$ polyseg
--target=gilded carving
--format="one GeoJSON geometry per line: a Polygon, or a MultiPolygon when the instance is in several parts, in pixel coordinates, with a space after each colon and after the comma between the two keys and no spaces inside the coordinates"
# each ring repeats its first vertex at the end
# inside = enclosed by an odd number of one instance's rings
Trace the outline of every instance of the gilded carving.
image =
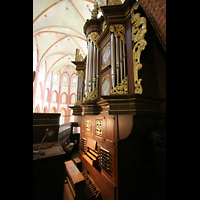
{"type": "Polygon", "coordinates": [[[96,120],[96,135],[102,137],[102,120],[96,120]]]}
{"type": "Polygon", "coordinates": [[[125,26],[121,24],[116,24],[118,25],[110,25],[110,32],[113,32],[115,37],[119,36],[121,38],[122,42],[126,43],[125,34],[125,26]]]}
{"type": "Polygon", "coordinates": [[[108,0],[108,5],[119,5],[123,3],[119,0],[108,0]]]}
{"type": "Polygon", "coordinates": [[[87,94],[87,96],[82,99],[84,100],[96,100],[98,97],[98,87],[95,87],[92,91],[87,94]]]}
{"type": "Polygon", "coordinates": [[[106,29],[107,25],[105,21],[104,21],[102,25],[102,32],[106,29]]]}
{"type": "Polygon", "coordinates": [[[99,38],[99,34],[97,32],[93,32],[87,36],[87,42],[89,39],[94,43],[92,44],[96,45],[97,48],[99,48],[97,42],[97,41],[99,38]]]}
{"type": "Polygon", "coordinates": [[[80,99],[79,100],[75,102],[74,106],[80,105],[82,102],[82,98],[80,99]]]}
{"type": "Polygon", "coordinates": [[[77,74],[79,78],[80,76],[82,79],[83,80],[84,80],[83,76],[84,78],[84,71],[82,70],[77,70],[77,74]]]}
{"type": "Polygon", "coordinates": [[[116,87],[111,90],[111,94],[128,94],[128,77],[127,77],[120,82],[122,83],[119,83],[116,87]]]}
{"type": "Polygon", "coordinates": [[[82,61],[83,59],[83,57],[80,52],[80,49],[76,49],[76,52],[75,61],[82,61]]]}
{"type": "Polygon", "coordinates": [[[133,63],[134,81],[135,93],[142,94],[143,90],[141,83],[142,79],[140,78],[138,78],[138,69],[139,71],[142,67],[142,65],[140,62],[141,51],[145,49],[145,47],[147,44],[146,40],[144,38],[147,31],[146,26],[146,18],[144,17],[140,17],[140,13],[134,13],[134,10],[137,10],[139,6],[139,2],[135,2],[131,10],[131,23],[133,24],[132,27],[132,41],[136,42],[135,43],[133,50],[133,63]]]}
{"type": "Polygon", "coordinates": [[[90,119],[86,119],[86,131],[89,132],[90,132],[90,128],[91,120],[90,119]]]}
{"type": "Polygon", "coordinates": [[[103,78],[102,76],[101,82],[101,86],[105,80],[109,81],[110,83],[110,74],[105,75],[103,78]]]}

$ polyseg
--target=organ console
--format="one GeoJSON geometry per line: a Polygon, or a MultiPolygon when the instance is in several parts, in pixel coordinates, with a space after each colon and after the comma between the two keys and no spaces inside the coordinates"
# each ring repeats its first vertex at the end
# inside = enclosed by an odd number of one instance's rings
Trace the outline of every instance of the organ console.
{"type": "Polygon", "coordinates": [[[124,4],[100,7],[103,14],[100,18],[94,18],[87,20],[83,28],[87,39],[88,55],[81,61],[72,61],[76,66],[77,73],[81,82],[78,86],[78,90],[82,96],[77,96],[77,101],[74,105],[69,107],[73,109],[73,114],[78,116],[78,123],[80,127],[80,136],[79,157],[82,162],[82,168],[84,172],[90,176],[100,191],[102,200],[144,199],[145,188],[144,163],[144,136],[149,133],[157,129],[159,122],[159,116],[165,112],[165,53],[152,27],[139,3],[135,1],[127,0],[123,3],[124,4]]]}

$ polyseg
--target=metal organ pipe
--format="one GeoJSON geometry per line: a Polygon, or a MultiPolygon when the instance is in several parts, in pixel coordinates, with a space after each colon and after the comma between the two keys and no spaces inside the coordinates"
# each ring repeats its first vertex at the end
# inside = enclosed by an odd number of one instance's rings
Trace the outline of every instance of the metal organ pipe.
{"type": "Polygon", "coordinates": [[[98,76],[99,71],[98,73],[99,69],[99,50],[97,47],[97,60],[96,64],[97,62],[96,73],[96,87],[98,87],[98,82],[99,74],[98,76]]]}
{"type": "Polygon", "coordinates": [[[92,91],[95,87],[95,80],[96,82],[95,77],[96,61],[96,47],[93,43],[93,63],[92,76],[92,91]]]}
{"type": "Polygon", "coordinates": [[[117,37],[115,38],[116,46],[116,71],[117,83],[116,83],[118,86],[119,82],[119,38],[117,37]]]}
{"type": "Polygon", "coordinates": [[[120,45],[120,83],[122,81],[123,77],[123,58],[122,47],[122,43],[121,39],[119,39],[120,45]]]}
{"type": "Polygon", "coordinates": [[[112,86],[112,90],[115,86],[115,42],[114,35],[112,32],[111,37],[111,74],[112,86]]]}
{"type": "Polygon", "coordinates": [[[86,64],[85,78],[85,97],[87,94],[87,90],[88,88],[87,89],[88,83],[88,75],[89,61],[89,57],[90,51],[89,44],[89,40],[88,42],[88,52],[86,64]]]}
{"type": "Polygon", "coordinates": [[[93,61],[92,63],[93,57],[92,58],[93,54],[93,47],[92,49],[93,45],[92,41],[88,40],[90,41],[89,44],[90,53],[89,56],[89,65],[88,80],[88,92],[91,92],[91,88],[92,76],[92,65],[93,61]]]}
{"type": "Polygon", "coordinates": [[[125,43],[123,43],[123,65],[124,75],[124,79],[126,76],[126,61],[125,56],[126,58],[125,49],[125,43]]]}

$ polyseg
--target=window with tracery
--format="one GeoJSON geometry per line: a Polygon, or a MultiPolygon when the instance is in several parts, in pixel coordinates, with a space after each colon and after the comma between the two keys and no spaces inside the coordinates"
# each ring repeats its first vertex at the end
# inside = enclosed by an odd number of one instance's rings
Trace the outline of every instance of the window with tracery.
{"type": "Polygon", "coordinates": [[[67,76],[65,74],[63,77],[63,82],[67,82],[67,76]]]}
{"type": "Polygon", "coordinates": [[[77,83],[77,77],[75,75],[72,80],[72,83],[77,83]]]}

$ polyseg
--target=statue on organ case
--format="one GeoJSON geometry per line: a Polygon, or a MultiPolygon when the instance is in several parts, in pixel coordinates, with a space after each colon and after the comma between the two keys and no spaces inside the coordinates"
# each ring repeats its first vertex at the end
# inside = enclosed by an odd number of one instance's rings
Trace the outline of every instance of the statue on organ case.
{"type": "Polygon", "coordinates": [[[90,7],[89,10],[91,13],[91,19],[97,19],[98,11],[99,10],[98,6],[98,2],[96,1],[95,0],[96,4],[94,4],[94,8],[91,12],[90,7]]]}

